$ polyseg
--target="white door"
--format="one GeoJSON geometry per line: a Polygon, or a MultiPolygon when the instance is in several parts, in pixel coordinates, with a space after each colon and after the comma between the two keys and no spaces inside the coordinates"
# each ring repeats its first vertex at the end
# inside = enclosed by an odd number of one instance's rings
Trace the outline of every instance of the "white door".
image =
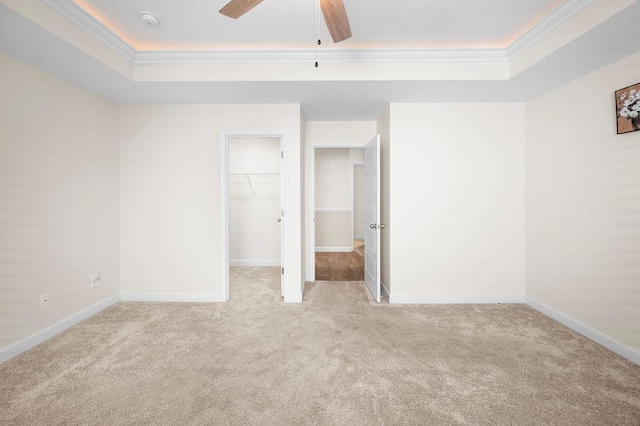
{"type": "Polygon", "coordinates": [[[280,177],[281,189],[280,193],[281,201],[281,216],[276,220],[280,223],[281,255],[281,297],[285,296],[284,274],[285,246],[285,227],[284,220],[285,206],[284,206],[286,185],[285,178],[284,169],[285,171],[284,162],[284,147],[281,140],[281,166],[280,168],[281,172],[280,177]]]}
{"type": "Polygon", "coordinates": [[[380,259],[381,255],[380,250],[380,231],[385,226],[380,224],[380,174],[379,170],[380,158],[380,136],[376,135],[365,147],[365,251],[364,255],[365,259],[365,281],[368,288],[377,302],[380,302],[380,278],[381,272],[380,259]]]}

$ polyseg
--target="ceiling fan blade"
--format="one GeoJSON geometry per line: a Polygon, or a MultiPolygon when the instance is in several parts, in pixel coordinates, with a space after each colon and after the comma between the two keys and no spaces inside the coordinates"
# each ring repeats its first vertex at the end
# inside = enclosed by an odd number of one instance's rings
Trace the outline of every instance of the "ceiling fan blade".
{"type": "Polygon", "coordinates": [[[232,0],[222,8],[219,12],[224,15],[232,18],[236,19],[243,15],[262,2],[264,0],[232,0]]]}
{"type": "Polygon", "coordinates": [[[343,0],[320,0],[320,6],[326,23],[334,42],[337,43],[352,37],[350,26],[346,10],[344,5],[343,0]]]}

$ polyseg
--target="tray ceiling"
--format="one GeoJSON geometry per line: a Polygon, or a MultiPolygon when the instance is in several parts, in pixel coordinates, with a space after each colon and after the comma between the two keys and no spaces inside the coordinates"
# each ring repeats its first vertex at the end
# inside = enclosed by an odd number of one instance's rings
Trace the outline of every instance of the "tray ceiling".
{"type": "MultiPolygon", "coordinates": [[[[219,14],[218,10],[226,4],[227,0],[191,0],[187,2],[174,0],[73,0],[77,5],[137,50],[274,49],[307,49],[314,45],[316,30],[316,0],[266,0],[239,20],[234,20],[219,14]],[[150,11],[160,16],[160,25],[156,27],[144,26],[139,17],[139,11],[150,11]]],[[[555,0],[345,0],[354,37],[334,47],[339,49],[370,48],[505,48],[564,1],[555,0]]],[[[329,44],[330,40],[324,21],[319,18],[320,36],[329,44]]]]}

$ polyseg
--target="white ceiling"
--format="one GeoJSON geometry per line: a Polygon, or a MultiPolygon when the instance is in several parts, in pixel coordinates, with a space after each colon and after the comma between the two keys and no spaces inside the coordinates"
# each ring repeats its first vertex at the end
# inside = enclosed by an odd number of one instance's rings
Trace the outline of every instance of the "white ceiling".
{"type": "MultiPolygon", "coordinates": [[[[72,0],[79,6],[110,29],[137,50],[270,49],[291,49],[315,47],[316,0],[266,0],[237,21],[217,13],[229,0],[72,0]],[[142,10],[156,13],[162,21],[158,27],[145,26],[138,16],[142,10]]],[[[560,4],[562,0],[344,0],[354,37],[332,48],[504,48],[560,4]]],[[[319,26],[322,39],[331,44],[321,13],[319,26]]]]}
{"type": "Polygon", "coordinates": [[[134,82],[0,3],[0,50],[19,59],[119,103],[300,103],[308,120],[375,120],[390,102],[476,102],[525,101],[638,51],[640,45],[629,40],[640,40],[640,0],[512,79],[499,81],[343,81],[294,82],[134,82]]]}

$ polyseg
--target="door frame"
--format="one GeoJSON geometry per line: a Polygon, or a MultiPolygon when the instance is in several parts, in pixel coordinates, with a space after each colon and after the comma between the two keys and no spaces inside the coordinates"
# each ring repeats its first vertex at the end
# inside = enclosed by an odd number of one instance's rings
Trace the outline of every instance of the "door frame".
{"type": "MultiPolygon", "coordinates": [[[[309,255],[310,264],[308,265],[306,273],[307,281],[315,281],[315,274],[316,264],[315,260],[316,246],[316,228],[315,224],[316,214],[315,182],[316,178],[315,161],[316,153],[316,149],[364,149],[368,142],[361,144],[314,144],[311,146],[310,179],[310,216],[309,218],[311,223],[307,253],[305,253],[305,256],[309,255]]],[[[353,235],[353,195],[352,198],[352,210],[351,219],[352,237],[353,235]]],[[[351,186],[353,186],[353,176],[351,176],[351,186]]],[[[350,172],[353,173],[353,167],[350,172]]],[[[353,187],[351,191],[353,192],[353,187]]]]}
{"type": "MultiPolygon", "coordinates": [[[[229,140],[233,138],[279,138],[281,142],[281,203],[283,212],[281,225],[282,229],[281,236],[281,246],[282,254],[281,265],[282,271],[286,271],[288,255],[288,231],[287,227],[288,221],[287,207],[289,203],[288,186],[288,168],[286,160],[287,156],[287,141],[285,132],[276,133],[228,132],[221,132],[220,138],[221,160],[221,212],[221,220],[220,224],[221,238],[221,280],[220,289],[223,302],[229,301],[229,177],[229,140]]],[[[287,274],[281,273],[281,293],[285,298],[288,293],[288,283],[287,274]]]]}

